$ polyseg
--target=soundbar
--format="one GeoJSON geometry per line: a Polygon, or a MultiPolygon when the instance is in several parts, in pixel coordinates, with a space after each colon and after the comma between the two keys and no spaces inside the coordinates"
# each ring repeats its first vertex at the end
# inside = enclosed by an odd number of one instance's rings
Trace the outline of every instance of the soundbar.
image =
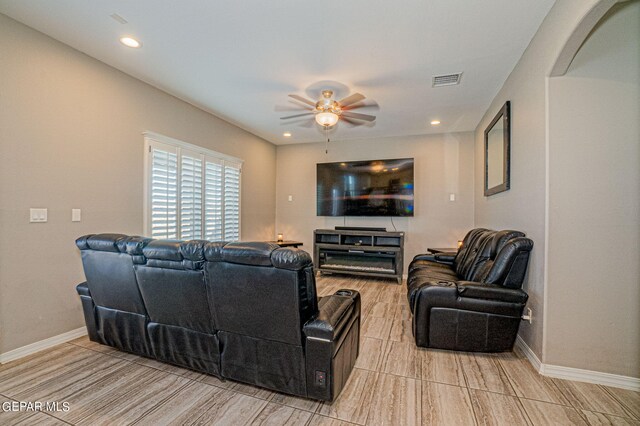
{"type": "Polygon", "coordinates": [[[345,226],[335,226],[335,230],[338,231],[370,231],[383,232],[387,232],[386,227],[365,227],[345,226]]]}

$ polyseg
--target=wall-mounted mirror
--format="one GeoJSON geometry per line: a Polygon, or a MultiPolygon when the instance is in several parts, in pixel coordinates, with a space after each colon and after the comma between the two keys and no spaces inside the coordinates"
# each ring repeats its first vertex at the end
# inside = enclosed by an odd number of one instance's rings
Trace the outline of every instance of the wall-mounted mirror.
{"type": "Polygon", "coordinates": [[[488,196],[508,190],[510,187],[510,102],[507,101],[485,130],[484,135],[485,158],[484,189],[484,195],[488,196]]]}

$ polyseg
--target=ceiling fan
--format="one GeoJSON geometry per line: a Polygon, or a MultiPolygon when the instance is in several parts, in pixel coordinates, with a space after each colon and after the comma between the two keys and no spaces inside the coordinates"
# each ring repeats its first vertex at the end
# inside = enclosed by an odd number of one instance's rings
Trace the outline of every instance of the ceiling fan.
{"type": "Polygon", "coordinates": [[[366,122],[372,122],[377,118],[372,115],[350,112],[354,109],[370,106],[359,102],[365,99],[365,96],[355,93],[339,101],[333,98],[334,94],[332,90],[323,90],[321,99],[316,102],[295,94],[289,94],[288,96],[304,104],[306,109],[310,112],[282,117],[280,118],[283,120],[313,115],[317,124],[325,128],[335,126],[340,119],[353,125],[360,125],[366,122]]]}

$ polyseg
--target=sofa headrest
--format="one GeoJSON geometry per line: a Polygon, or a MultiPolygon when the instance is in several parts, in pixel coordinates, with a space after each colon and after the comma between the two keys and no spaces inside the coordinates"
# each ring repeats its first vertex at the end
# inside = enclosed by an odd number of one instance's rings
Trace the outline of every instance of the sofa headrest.
{"type": "Polygon", "coordinates": [[[462,259],[462,261],[456,264],[456,273],[463,279],[470,280],[475,270],[478,268],[479,264],[489,258],[491,253],[491,244],[496,231],[482,229],[481,231],[473,235],[467,248],[467,251],[462,259]]]}
{"type": "Polygon", "coordinates": [[[135,264],[145,264],[150,267],[156,267],[182,270],[189,269],[194,270],[201,269],[205,261],[216,262],[225,262],[248,265],[263,266],[271,266],[282,269],[293,270],[299,270],[312,265],[312,259],[307,252],[294,248],[280,248],[277,244],[265,242],[211,242],[203,240],[191,240],[187,241],[171,240],[158,240],[137,236],[127,236],[123,234],[90,234],[77,239],[76,244],[80,250],[94,250],[130,254],[135,264]]]}
{"type": "Polygon", "coordinates": [[[205,259],[204,250],[205,244],[208,242],[205,240],[189,240],[181,243],[180,248],[180,252],[185,260],[196,262],[203,262],[205,259]]]}
{"type": "Polygon", "coordinates": [[[513,253],[526,252],[530,252],[535,244],[531,239],[523,237],[517,237],[510,240],[503,248],[498,254],[496,261],[501,257],[510,257],[513,253]]]}
{"type": "Polygon", "coordinates": [[[180,252],[180,247],[181,241],[173,240],[153,240],[143,248],[143,254],[148,259],[153,259],[175,261],[182,261],[183,258],[180,252]]]}
{"type": "Polygon", "coordinates": [[[280,247],[277,244],[264,242],[233,242],[224,246],[221,251],[222,260],[227,262],[247,265],[268,266],[272,266],[271,257],[271,253],[280,247]]]}
{"type": "Polygon", "coordinates": [[[493,240],[491,250],[491,258],[493,258],[497,255],[507,242],[514,238],[519,237],[523,237],[526,235],[522,232],[511,230],[503,230],[496,233],[493,240]]]}
{"type": "Polygon", "coordinates": [[[172,240],[152,240],[141,250],[147,261],[147,266],[156,267],[161,267],[173,269],[201,269],[204,261],[204,246],[207,241],[197,240],[182,241],[172,240]]]}
{"type": "Polygon", "coordinates": [[[525,274],[529,256],[534,244],[531,239],[523,237],[516,237],[506,242],[504,246],[498,253],[494,261],[490,263],[479,278],[479,280],[489,283],[501,284],[506,287],[516,288],[520,288],[525,274]]]}
{"type": "Polygon", "coordinates": [[[469,256],[474,247],[476,241],[479,235],[488,230],[484,228],[476,228],[471,230],[466,234],[464,238],[461,246],[458,250],[454,262],[455,267],[463,263],[467,256],[469,256]]]}
{"type": "Polygon", "coordinates": [[[83,236],[77,239],[76,242],[77,247],[81,250],[88,250],[88,249],[100,251],[115,252],[126,252],[126,242],[127,236],[123,234],[107,233],[103,234],[91,234],[83,236]]]}
{"type": "Polygon", "coordinates": [[[154,241],[150,238],[143,237],[137,236],[133,236],[126,239],[126,252],[133,256],[143,256],[143,250],[149,242],[154,241]]]}
{"type": "Polygon", "coordinates": [[[227,242],[207,242],[204,247],[204,255],[206,260],[213,262],[218,261],[222,261],[222,250],[224,246],[228,244],[227,242]]]}
{"type": "Polygon", "coordinates": [[[208,261],[223,261],[238,264],[260,266],[272,266],[280,269],[295,270],[299,270],[312,265],[312,260],[309,254],[302,250],[295,248],[280,248],[277,244],[264,242],[236,242],[226,244],[222,248],[216,247],[217,251],[214,251],[214,247],[207,246],[206,256],[208,261]]]}

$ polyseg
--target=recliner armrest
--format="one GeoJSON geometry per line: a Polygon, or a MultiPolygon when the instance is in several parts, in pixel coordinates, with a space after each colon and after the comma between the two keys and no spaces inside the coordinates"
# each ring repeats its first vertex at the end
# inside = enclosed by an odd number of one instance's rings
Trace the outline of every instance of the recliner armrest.
{"type": "Polygon", "coordinates": [[[434,254],[427,253],[423,254],[419,254],[414,257],[411,263],[413,263],[418,260],[428,261],[450,265],[452,264],[457,254],[456,252],[444,252],[440,253],[434,254]]]}
{"type": "Polygon", "coordinates": [[[87,282],[84,282],[77,285],[76,288],[77,293],[81,296],[84,296],[91,297],[91,295],[89,289],[87,285],[87,282]]]}
{"type": "Polygon", "coordinates": [[[305,324],[302,331],[306,337],[304,342],[306,357],[305,361],[307,394],[308,398],[331,401],[340,393],[355,363],[359,350],[360,322],[360,294],[353,290],[339,290],[333,295],[321,298],[318,304],[319,313],[316,317],[305,324]]]}
{"type": "Polygon", "coordinates": [[[435,260],[440,263],[452,264],[457,254],[456,252],[441,252],[443,253],[438,253],[434,255],[435,260]]]}
{"type": "Polygon", "coordinates": [[[425,253],[423,254],[419,254],[415,256],[414,257],[412,261],[412,262],[417,260],[436,261],[434,254],[429,253],[425,253]]]}
{"type": "Polygon", "coordinates": [[[350,320],[359,315],[360,296],[358,292],[353,290],[340,290],[335,294],[321,298],[318,304],[319,312],[315,318],[307,322],[302,329],[307,338],[317,339],[329,341],[333,341],[339,338],[344,328],[351,322],[350,320]]]}
{"type": "Polygon", "coordinates": [[[499,285],[468,281],[457,281],[456,285],[459,296],[468,298],[492,300],[496,301],[512,303],[526,303],[528,296],[524,291],[517,289],[506,288],[499,285]]]}

